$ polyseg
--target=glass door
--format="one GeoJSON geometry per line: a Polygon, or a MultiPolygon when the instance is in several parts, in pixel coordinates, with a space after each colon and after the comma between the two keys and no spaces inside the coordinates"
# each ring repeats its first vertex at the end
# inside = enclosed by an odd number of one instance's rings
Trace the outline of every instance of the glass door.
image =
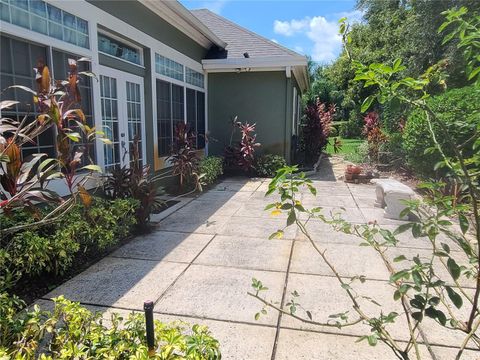
{"type": "Polygon", "coordinates": [[[106,172],[117,167],[129,166],[130,162],[133,158],[134,145],[138,144],[139,157],[142,162],[145,157],[145,132],[143,84],[143,78],[106,67],[101,67],[100,84],[101,111],[102,117],[102,127],[106,137],[111,140],[112,144],[103,144],[103,153],[104,159],[103,164],[106,172]]]}

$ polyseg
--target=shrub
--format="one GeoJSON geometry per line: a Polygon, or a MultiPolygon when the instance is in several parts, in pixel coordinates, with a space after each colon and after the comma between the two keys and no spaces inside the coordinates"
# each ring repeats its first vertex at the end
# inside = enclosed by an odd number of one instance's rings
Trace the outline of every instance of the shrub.
{"type": "Polygon", "coordinates": [[[285,160],[282,156],[270,154],[268,154],[258,158],[256,165],[257,174],[261,177],[273,177],[276,175],[276,171],[281,168],[287,165],[285,160]]]}
{"type": "MultiPolygon", "coordinates": [[[[48,225],[17,232],[12,235],[1,236],[0,245],[0,292],[11,289],[19,280],[47,274],[59,275],[70,269],[75,259],[78,254],[91,253],[107,249],[129,234],[132,227],[136,221],[134,215],[138,203],[134,200],[116,200],[110,201],[94,197],[92,203],[87,209],[81,205],[76,205],[58,221],[48,225]]],[[[15,215],[5,221],[13,225],[16,219],[23,224],[22,219],[28,214],[24,211],[15,211],[15,215]]],[[[47,212],[48,208],[42,211],[47,212]]]]}
{"type": "Polygon", "coordinates": [[[168,325],[155,320],[155,356],[150,356],[146,338],[144,314],[129,314],[125,321],[117,314],[111,314],[111,326],[107,327],[103,324],[101,313],[93,313],[78,304],[67,300],[62,297],[56,298],[53,312],[43,311],[36,305],[32,311],[26,311],[14,316],[18,303],[0,294],[0,313],[8,316],[1,318],[0,323],[5,330],[1,335],[0,358],[45,359],[145,359],[152,358],[170,360],[177,359],[212,360],[221,358],[218,341],[213,338],[207,327],[198,325],[190,326],[179,321],[168,325]]]}
{"type": "Polygon", "coordinates": [[[236,116],[232,122],[232,131],[230,143],[229,145],[225,147],[225,165],[231,167],[236,167],[248,173],[248,172],[252,172],[255,158],[255,151],[261,144],[256,142],[256,124],[243,123],[237,120],[236,116]],[[237,129],[239,129],[241,133],[240,141],[232,143],[233,137],[237,129]]]}
{"type": "Polygon", "coordinates": [[[199,157],[194,146],[195,140],[195,133],[189,129],[189,125],[184,123],[177,123],[174,132],[174,144],[172,147],[172,153],[168,158],[173,167],[172,175],[179,177],[179,183],[180,189],[183,189],[184,185],[192,183],[197,177],[199,157]]]}
{"type": "MultiPolygon", "coordinates": [[[[441,95],[429,99],[428,104],[448,129],[450,140],[443,134],[437,126],[433,125],[433,131],[438,142],[445,149],[447,157],[453,155],[451,147],[447,146],[447,141],[451,140],[456,144],[462,144],[470,136],[474,133],[476,124],[478,123],[478,111],[480,111],[480,104],[478,101],[478,90],[473,86],[457,89],[453,89],[448,91],[441,95]]],[[[438,151],[426,151],[434,146],[434,142],[431,134],[429,130],[425,113],[421,110],[417,110],[412,112],[407,121],[404,132],[403,139],[403,147],[405,151],[408,164],[420,177],[438,177],[444,175],[442,172],[434,170],[432,165],[438,163],[442,158],[438,151]]],[[[464,154],[468,157],[472,152],[464,154]]]]}
{"type": "Polygon", "coordinates": [[[405,161],[405,153],[403,147],[403,143],[402,134],[397,132],[390,134],[386,137],[385,142],[381,143],[379,147],[379,160],[382,164],[399,165],[404,165],[405,161]]]}
{"type": "Polygon", "coordinates": [[[222,157],[216,156],[209,156],[202,159],[199,164],[199,172],[202,176],[201,180],[204,185],[209,185],[214,183],[219,176],[223,174],[223,163],[224,161],[222,157]]]}
{"type": "Polygon", "coordinates": [[[125,166],[121,168],[112,169],[110,174],[106,178],[103,184],[103,192],[106,197],[112,199],[133,199],[139,203],[135,211],[136,223],[140,228],[144,228],[150,218],[151,213],[161,209],[166,203],[160,198],[164,193],[164,189],[156,184],[161,180],[161,176],[150,176],[150,165],[142,165],[139,155],[139,144],[138,139],[135,139],[132,149],[131,155],[133,160],[130,167],[125,166]]]}
{"type": "Polygon", "coordinates": [[[316,162],[317,158],[326,147],[328,142],[328,138],[330,135],[330,131],[332,127],[332,123],[336,110],[335,106],[333,104],[327,105],[317,100],[314,104],[308,105],[305,110],[305,115],[302,120],[301,145],[302,149],[305,153],[307,158],[306,161],[309,163],[316,162]]]}

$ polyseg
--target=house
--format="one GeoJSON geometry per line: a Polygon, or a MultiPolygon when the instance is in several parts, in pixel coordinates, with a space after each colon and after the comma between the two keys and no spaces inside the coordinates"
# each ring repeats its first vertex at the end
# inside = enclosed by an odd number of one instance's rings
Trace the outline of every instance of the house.
{"type": "MultiPolygon", "coordinates": [[[[91,62],[84,65],[97,76],[97,80],[87,79],[81,82],[82,104],[89,123],[105,130],[114,145],[106,145],[98,141],[89,152],[106,171],[112,167],[129,163],[129,145],[137,135],[141,140],[142,158],[157,170],[165,169],[173,137],[173,130],[176,122],[187,122],[197,133],[196,146],[208,154],[220,154],[231,133],[230,121],[235,115],[242,121],[257,124],[258,141],[262,143],[263,151],[280,154],[289,160],[292,152],[291,139],[298,129],[300,95],[308,86],[306,58],[233,23],[207,10],[189,11],[176,1],[134,0],[128,1],[78,0],[74,1],[0,0],[1,60],[1,89],[16,83],[34,88],[33,69],[39,59],[49,65],[54,78],[65,79],[67,58],[91,57],[91,62]]],[[[15,99],[26,102],[1,115],[24,117],[34,115],[34,108],[27,94],[18,89],[10,89],[2,95],[2,99],[15,99]]],[[[23,149],[24,156],[36,152],[54,153],[55,134],[47,132],[23,149]]]]}

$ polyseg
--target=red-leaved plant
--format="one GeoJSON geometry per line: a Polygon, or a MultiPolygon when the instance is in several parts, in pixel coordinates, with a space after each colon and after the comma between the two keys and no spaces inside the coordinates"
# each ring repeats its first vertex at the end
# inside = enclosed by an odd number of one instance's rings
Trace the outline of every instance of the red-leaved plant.
{"type": "Polygon", "coordinates": [[[250,172],[254,168],[255,156],[255,149],[261,145],[260,143],[256,142],[256,136],[255,132],[256,124],[242,123],[235,117],[232,123],[233,127],[230,142],[230,144],[225,147],[225,161],[227,166],[237,167],[246,172],[250,172]],[[241,139],[236,143],[232,144],[233,136],[236,129],[239,129],[241,133],[241,139]]]}
{"type": "Polygon", "coordinates": [[[302,125],[302,141],[305,153],[310,160],[316,161],[316,159],[321,153],[323,149],[327,146],[328,140],[332,127],[333,118],[337,109],[333,103],[329,105],[322,103],[317,99],[315,103],[306,106],[304,121],[302,125]]]}
{"type": "Polygon", "coordinates": [[[381,129],[380,120],[379,114],[375,111],[371,111],[365,115],[364,120],[363,134],[367,137],[369,148],[369,154],[372,159],[378,161],[379,155],[379,149],[381,144],[387,141],[387,137],[381,129]]]}

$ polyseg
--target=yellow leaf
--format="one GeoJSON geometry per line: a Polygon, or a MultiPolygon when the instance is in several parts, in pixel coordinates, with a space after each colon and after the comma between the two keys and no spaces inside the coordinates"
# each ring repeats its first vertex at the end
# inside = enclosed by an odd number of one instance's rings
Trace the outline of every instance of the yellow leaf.
{"type": "Polygon", "coordinates": [[[88,208],[91,205],[92,201],[92,197],[84,187],[79,185],[78,188],[79,195],[82,202],[84,206],[88,208]]]}
{"type": "Polygon", "coordinates": [[[272,211],[271,214],[273,216],[277,216],[281,214],[282,213],[281,210],[277,209],[276,209],[272,211]]]}

